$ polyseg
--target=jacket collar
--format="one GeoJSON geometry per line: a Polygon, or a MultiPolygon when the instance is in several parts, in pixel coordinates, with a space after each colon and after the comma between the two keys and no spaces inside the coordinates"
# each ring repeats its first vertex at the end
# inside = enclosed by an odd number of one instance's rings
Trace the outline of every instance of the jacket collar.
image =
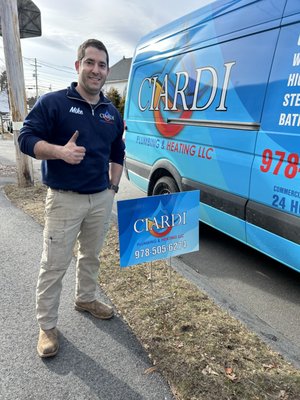
{"type": "MultiPolygon", "coordinates": [[[[77,98],[77,99],[82,101],[86,101],[87,100],[83,99],[81,95],[76,91],[77,82],[72,82],[70,86],[67,89],[67,97],[77,98]]],[[[99,100],[97,104],[104,103],[108,104],[112,102],[111,101],[105,97],[102,91],[100,93],[99,100]]]]}

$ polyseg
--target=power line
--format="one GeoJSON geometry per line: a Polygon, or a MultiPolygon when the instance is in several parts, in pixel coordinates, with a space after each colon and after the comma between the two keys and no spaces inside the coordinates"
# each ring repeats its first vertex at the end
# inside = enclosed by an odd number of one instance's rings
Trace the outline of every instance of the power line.
{"type": "Polygon", "coordinates": [[[38,63],[38,77],[39,87],[41,90],[43,92],[62,89],[69,85],[71,81],[75,79],[75,71],[71,68],[54,64],[49,63],[39,59],[35,59],[24,57],[24,69],[25,81],[31,88],[34,84],[32,78],[32,62],[38,63]]]}
{"type": "MultiPolygon", "coordinates": [[[[39,86],[42,92],[46,92],[48,90],[58,90],[64,88],[69,85],[71,81],[76,79],[76,72],[73,68],[65,66],[55,64],[34,58],[22,57],[23,61],[23,65],[25,84],[26,88],[33,88],[27,90],[34,90],[33,87],[39,86]],[[32,63],[37,63],[39,68],[35,67],[32,63]],[[35,84],[33,80],[33,73],[35,76],[35,84]]],[[[5,59],[0,56],[0,67],[0,72],[6,69],[5,59]]],[[[3,47],[0,43],[0,55],[3,49],[3,47]]]]}
{"type": "MultiPolygon", "coordinates": [[[[68,73],[72,73],[74,72],[73,68],[52,64],[49,63],[39,59],[38,62],[43,66],[45,66],[51,69],[53,69],[62,72],[68,73]]],[[[33,61],[34,59],[33,58],[29,58],[23,57],[24,61],[25,60],[33,61]]]]}

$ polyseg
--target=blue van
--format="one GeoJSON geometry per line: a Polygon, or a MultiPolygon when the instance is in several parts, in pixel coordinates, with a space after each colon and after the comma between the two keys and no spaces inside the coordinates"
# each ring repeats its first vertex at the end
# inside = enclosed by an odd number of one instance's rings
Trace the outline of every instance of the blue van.
{"type": "Polygon", "coordinates": [[[126,133],[126,171],[128,179],[149,195],[154,195],[179,191],[201,189],[200,220],[287,265],[300,272],[300,25],[300,0],[218,0],[155,31],[142,38],[136,48],[130,72],[125,109],[126,133]]]}

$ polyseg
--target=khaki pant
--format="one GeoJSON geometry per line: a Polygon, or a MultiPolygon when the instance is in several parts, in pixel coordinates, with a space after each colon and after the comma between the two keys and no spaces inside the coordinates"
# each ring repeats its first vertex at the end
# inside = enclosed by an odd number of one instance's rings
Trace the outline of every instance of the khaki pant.
{"type": "Polygon", "coordinates": [[[37,305],[37,319],[41,328],[45,330],[55,327],[58,319],[58,310],[62,285],[62,280],[71,262],[76,239],[78,239],[78,251],[76,267],[76,280],[75,301],[89,302],[95,300],[99,265],[99,256],[108,228],[114,197],[113,191],[109,190],[90,195],[79,194],[70,192],[48,189],[45,210],[45,216],[44,241],[40,272],[38,280],[36,297],[37,305]]]}

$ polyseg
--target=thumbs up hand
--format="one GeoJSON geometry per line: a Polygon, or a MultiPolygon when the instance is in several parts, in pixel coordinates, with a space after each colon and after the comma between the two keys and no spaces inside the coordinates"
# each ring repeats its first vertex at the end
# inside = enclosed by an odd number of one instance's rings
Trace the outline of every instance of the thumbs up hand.
{"type": "Polygon", "coordinates": [[[77,140],[79,135],[79,131],[77,129],[70,139],[63,148],[62,155],[62,159],[66,162],[70,164],[78,164],[84,159],[86,151],[85,147],[81,146],[77,146],[76,141],[77,140]]]}
{"type": "Polygon", "coordinates": [[[80,131],[76,130],[73,135],[70,139],[68,143],[75,143],[76,145],[76,141],[79,136],[79,132],[80,131]]]}

